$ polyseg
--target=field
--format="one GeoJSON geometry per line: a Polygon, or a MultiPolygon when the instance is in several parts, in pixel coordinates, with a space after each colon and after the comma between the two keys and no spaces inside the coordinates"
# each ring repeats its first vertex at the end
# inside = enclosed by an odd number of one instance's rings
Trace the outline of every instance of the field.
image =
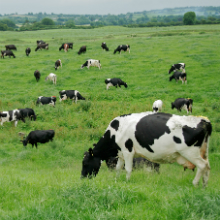
{"type": "Polygon", "coordinates": [[[107,27],[89,30],[59,30],[24,32],[0,32],[0,47],[2,51],[5,44],[15,44],[18,49],[15,53],[16,58],[10,58],[0,59],[0,111],[28,107],[33,108],[38,116],[36,121],[19,122],[17,127],[7,122],[0,126],[0,220],[23,219],[83,219],[159,219],[177,219],[186,220],[209,219],[220,219],[220,148],[220,79],[219,69],[220,55],[219,51],[220,43],[220,25],[208,26],[189,26],[162,28],[141,28],[131,29],[120,27],[107,27]],[[110,171],[103,162],[97,178],[80,180],[83,154],[90,147],[100,139],[111,120],[118,115],[135,112],[151,111],[152,103],[159,98],[164,102],[164,112],[182,115],[186,115],[186,111],[178,112],[171,108],[171,102],[180,97],[194,99],[193,115],[202,115],[208,117],[212,123],[213,131],[210,143],[209,154],[211,169],[208,187],[204,189],[201,184],[196,188],[191,184],[196,172],[187,169],[184,173],[183,167],[176,164],[161,165],[160,174],[153,173],[145,169],[133,170],[130,181],[126,181],[125,172],[117,179],[115,171],[110,171]],[[56,134],[53,142],[39,145],[38,149],[28,146],[24,149],[17,132],[27,133],[38,129],[55,129],[56,134]],[[168,71],[171,65],[180,62],[186,63],[187,85],[170,81],[168,71]],[[85,97],[87,101],[80,101],[76,104],[71,101],[59,102],[59,90],[76,89],[85,97]],[[114,77],[119,77],[128,84],[128,89],[111,87],[108,91],[103,80],[114,77]],[[35,106],[36,101],[39,96],[57,96],[57,102],[55,108],[48,106],[35,106]],[[102,70],[93,67],[80,69],[81,65],[89,58],[101,60],[102,70]],[[113,50],[120,44],[131,44],[131,53],[113,54],[113,50]],[[36,40],[43,40],[49,43],[49,50],[34,51],[36,47],[36,40]],[[73,49],[66,52],[57,50],[63,42],[74,42],[73,49]],[[43,79],[52,72],[57,74],[57,86],[43,79]],[[64,66],[55,72],[54,64],[57,59],[61,59],[64,66]],[[33,73],[37,68],[41,73],[41,80],[37,83],[33,73]],[[87,45],[87,52],[79,56],[77,52],[82,45],[87,45]],[[107,44],[111,51],[107,52],[102,50],[101,44],[104,40],[107,44]],[[32,51],[30,57],[26,57],[25,52],[26,47],[30,47],[32,51]]]}

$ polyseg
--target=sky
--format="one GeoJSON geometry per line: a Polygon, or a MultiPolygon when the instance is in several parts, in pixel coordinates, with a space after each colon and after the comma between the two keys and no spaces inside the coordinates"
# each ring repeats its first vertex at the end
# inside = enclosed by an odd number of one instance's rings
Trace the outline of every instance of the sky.
{"type": "Polygon", "coordinates": [[[48,1],[42,0],[38,0],[34,1],[30,0],[0,0],[0,14],[9,14],[11,13],[26,14],[29,12],[37,13],[42,12],[60,14],[60,13],[67,14],[98,14],[102,15],[107,14],[125,14],[129,12],[141,12],[145,10],[148,11],[156,9],[173,8],[177,7],[198,6],[220,6],[220,0],[172,0],[52,0],[48,1]]]}

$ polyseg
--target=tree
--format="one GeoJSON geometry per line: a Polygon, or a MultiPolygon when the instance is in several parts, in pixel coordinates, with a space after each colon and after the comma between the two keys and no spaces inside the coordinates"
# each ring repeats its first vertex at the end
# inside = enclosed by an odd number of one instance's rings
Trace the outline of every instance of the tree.
{"type": "Polygon", "coordinates": [[[48,18],[43,18],[45,19],[42,19],[41,23],[44,25],[54,25],[54,21],[52,19],[48,18]]]}
{"type": "Polygon", "coordinates": [[[186,25],[191,25],[195,24],[196,16],[195,12],[186,12],[184,15],[183,19],[183,23],[186,25]]]}

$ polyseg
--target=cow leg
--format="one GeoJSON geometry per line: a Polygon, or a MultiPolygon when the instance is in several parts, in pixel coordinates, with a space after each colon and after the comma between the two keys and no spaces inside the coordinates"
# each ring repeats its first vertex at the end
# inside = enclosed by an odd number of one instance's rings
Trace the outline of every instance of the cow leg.
{"type": "Polygon", "coordinates": [[[76,96],[75,101],[76,104],[78,99],[78,98],[76,96]]]}
{"type": "Polygon", "coordinates": [[[117,165],[116,166],[116,170],[117,174],[116,174],[118,178],[120,174],[120,172],[122,169],[124,165],[124,161],[123,158],[119,157],[118,158],[117,165]]]}
{"type": "Polygon", "coordinates": [[[126,178],[128,180],[129,180],[131,175],[133,164],[133,157],[134,155],[132,153],[128,152],[124,152],[123,155],[124,155],[125,165],[125,169],[127,173],[126,178]]]}
{"type": "Polygon", "coordinates": [[[203,159],[200,154],[200,150],[192,146],[191,148],[195,148],[193,149],[182,152],[181,150],[181,156],[182,156],[193,164],[197,167],[197,172],[195,177],[193,181],[193,185],[196,186],[199,184],[199,179],[200,181],[201,176],[203,176],[203,180],[205,181],[204,186],[207,184],[209,173],[210,168],[209,163],[209,162],[203,159]]]}
{"type": "Polygon", "coordinates": [[[17,119],[14,123],[15,127],[16,127],[18,122],[17,119]]]}
{"type": "Polygon", "coordinates": [[[36,150],[37,148],[37,141],[35,144],[36,150]]]}

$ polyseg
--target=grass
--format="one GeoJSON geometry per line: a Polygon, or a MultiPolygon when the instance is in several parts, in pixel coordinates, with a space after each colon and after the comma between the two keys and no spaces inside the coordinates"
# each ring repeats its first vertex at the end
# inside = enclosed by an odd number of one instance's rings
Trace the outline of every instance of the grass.
{"type": "Polygon", "coordinates": [[[10,123],[4,123],[4,127],[0,127],[0,174],[0,219],[181,219],[219,219],[219,183],[220,153],[219,149],[220,139],[220,121],[219,106],[220,96],[219,87],[220,83],[219,74],[219,41],[220,25],[208,25],[206,26],[192,26],[152,28],[139,28],[107,27],[91,30],[59,30],[24,32],[0,32],[0,45],[1,51],[6,44],[15,44],[18,49],[15,53],[16,59],[10,58],[0,59],[1,74],[0,91],[0,111],[26,107],[33,108],[38,116],[37,121],[19,122],[16,128],[10,123]],[[80,180],[81,164],[84,151],[98,141],[113,118],[119,115],[134,112],[151,111],[152,103],[157,99],[161,99],[164,104],[164,112],[183,115],[187,112],[179,112],[171,109],[171,102],[180,97],[190,98],[194,99],[193,115],[204,115],[211,120],[213,127],[213,132],[210,143],[209,155],[211,167],[211,173],[207,189],[193,187],[192,183],[195,173],[189,170],[184,172],[182,167],[175,164],[169,165],[161,165],[160,175],[142,170],[136,170],[132,172],[131,180],[126,182],[124,171],[118,179],[115,178],[115,171],[109,171],[104,163],[97,177],[91,180],[80,180]],[[37,129],[55,129],[55,137],[54,142],[39,145],[39,149],[32,148],[29,144],[25,149],[20,142],[19,132],[27,133],[37,129]],[[171,65],[179,62],[186,62],[187,85],[169,81],[168,71],[171,65]],[[69,101],[59,102],[58,92],[64,89],[77,89],[87,101],[80,101],[76,104],[69,101]],[[105,78],[118,77],[128,83],[128,88],[111,88],[107,91],[104,82],[105,78]],[[57,96],[58,100],[55,108],[48,106],[35,106],[36,101],[39,96],[53,96],[57,96]],[[101,60],[102,68],[79,69],[81,65],[89,58],[101,60]],[[121,44],[131,44],[131,53],[113,54],[114,49],[121,44]],[[49,43],[49,50],[35,51],[36,41],[41,39],[49,43]],[[57,50],[64,41],[74,42],[73,49],[67,53],[57,50]],[[57,85],[44,81],[45,77],[52,72],[57,74],[57,85]],[[53,67],[56,59],[61,59],[64,68],[55,71],[53,67]],[[79,56],[76,51],[83,45],[87,45],[87,52],[79,56]],[[37,83],[34,77],[34,72],[37,68],[41,73],[41,80],[37,83]],[[101,44],[104,40],[110,49],[109,53],[101,50],[101,44]],[[30,57],[26,57],[25,52],[26,47],[30,47],[32,51],[30,57]]]}

